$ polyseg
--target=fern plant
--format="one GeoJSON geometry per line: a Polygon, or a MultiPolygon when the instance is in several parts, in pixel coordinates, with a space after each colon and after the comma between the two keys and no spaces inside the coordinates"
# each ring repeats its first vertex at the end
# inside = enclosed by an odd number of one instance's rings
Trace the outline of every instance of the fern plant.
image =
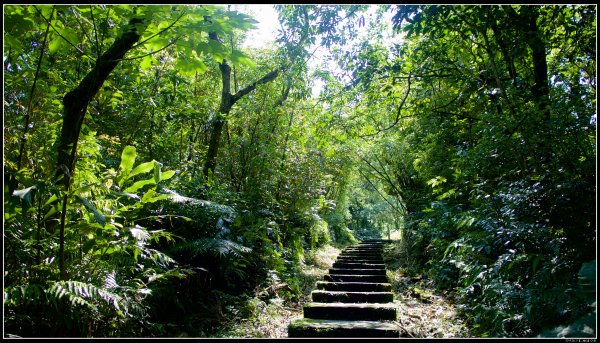
{"type": "MultiPolygon", "coordinates": [[[[148,218],[142,218],[144,206],[170,197],[160,192],[158,184],[174,176],[174,171],[163,171],[160,162],[152,161],[135,165],[136,149],[129,146],[124,149],[118,170],[110,169],[103,171],[87,168],[91,154],[81,162],[87,166],[80,166],[66,209],[65,260],[69,279],[58,281],[57,259],[53,249],[44,249],[56,245],[56,233],[41,231],[45,236],[28,235],[32,230],[26,227],[34,225],[27,216],[33,212],[39,218],[48,217],[57,212],[64,194],[48,192],[49,187],[41,182],[15,193],[8,201],[13,210],[8,217],[6,235],[14,245],[15,255],[7,265],[10,277],[5,279],[4,302],[7,315],[5,323],[8,332],[17,335],[68,336],[103,336],[138,335],[147,332],[148,308],[147,297],[163,282],[185,277],[189,272],[181,267],[157,245],[174,243],[174,235],[162,229],[150,230],[140,225],[148,218]],[[45,190],[35,194],[34,190],[45,190]]],[[[83,147],[92,144],[84,140],[95,138],[91,135],[84,137],[83,147]]]]}

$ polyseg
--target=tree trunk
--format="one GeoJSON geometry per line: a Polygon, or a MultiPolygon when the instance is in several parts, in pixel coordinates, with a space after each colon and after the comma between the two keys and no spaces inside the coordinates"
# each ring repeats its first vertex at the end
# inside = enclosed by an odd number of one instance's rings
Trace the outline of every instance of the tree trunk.
{"type": "Polygon", "coordinates": [[[538,11],[532,6],[524,6],[523,16],[527,23],[526,31],[527,43],[532,52],[534,79],[534,84],[531,89],[533,97],[542,115],[543,119],[550,120],[550,111],[549,106],[550,96],[548,84],[548,70],[546,58],[545,45],[541,37],[541,34],[537,26],[538,11]]]}
{"type": "MultiPolygon", "coordinates": [[[[62,128],[58,143],[57,171],[56,176],[57,180],[63,177],[61,181],[67,193],[70,187],[70,181],[74,171],[77,142],[88,104],[98,91],[108,76],[127,52],[131,49],[141,36],[141,32],[137,33],[136,24],[143,24],[143,19],[134,18],[129,21],[127,29],[123,35],[116,39],[112,46],[96,61],[96,65],[84,78],[77,87],[66,94],[63,99],[64,113],[62,128]]],[[[60,276],[63,280],[67,279],[64,256],[64,242],[65,220],[67,204],[67,195],[64,196],[60,223],[59,242],[59,264],[60,276]]],[[[54,218],[50,218],[48,223],[53,227],[56,223],[54,218]]]]}
{"type": "Polygon", "coordinates": [[[546,58],[545,46],[540,32],[537,26],[538,13],[534,5],[523,5],[520,13],[518,13],[510,6],[503,6],[509,17],[514,23],[520,29],[524,36],[527,44],[532,53],[532,57],[534,78],[534,83],[531,88],[532,98],[537,105],[541,112],[543,119],[550,120],[550,113],[549,106],[550,97],[548,83],[548,70],[546,58]]]}
{"type": "MultiPolygon", "coordinates": [[[[207,150],[203,172],[205,177],[208,178],[209,174],[213,172],[217,164],[217,156],[223,127],[226,121],[225,118],[235,103],[241,98],[256,89],[257,85],[267,83],[275,79],[280,74],[280,69],[278,68],[268,73],[263,77],[240,90],[234,94],[231,93],[231,68],[224,59],[219,65],[222,78],[222,92],[221,101],[218,112],[213,120],[208,150],[207,150]]],[[[218,40],[217,36],[214,32],[209,35],[211,39],[218,40]]]]}
{"type": "Polygon", "coordinates": [[[117,38],[111,47],[96,61],[96,65],[84,78],[77,87],[66,94],[63,99],[64,113],[62,128],[58,144],[57,173],[57,177],[64,176],[63,183],[67,188],[70,181],[70,177],[73,173],[75,156],[78,138],[88,104],[98,91],[108,76],[127,52],[128,52],[141,36],[141,32],[137,33],[136,24],[140,24],[144,21],[139,18],[132,18],[128,24],[128,29],[121,37],[117,38]]]}

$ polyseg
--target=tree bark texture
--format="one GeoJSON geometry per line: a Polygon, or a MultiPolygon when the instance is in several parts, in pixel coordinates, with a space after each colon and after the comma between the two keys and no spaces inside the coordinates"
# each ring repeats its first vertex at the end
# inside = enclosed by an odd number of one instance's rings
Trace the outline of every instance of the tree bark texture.
{"type": "MultiPolygon", "coordinates": [[[[280,73],[280,69],[276,69],[268,73],[261,78],[248,85],[234,94],[231,93],[231,68],[224,59],[219,65],[222,79],[222,91],[221,100],[218,112],[213,120],[211,130],[208,150],[207,150],[203,172],[205,177],[208,177],[211,172],[213,172],[217,164],[217,158],[222,130],[226,121],[226,117],[235,103],[241,98],[256,89],[258,85],[267,83],[274,80],[280,73]]],[[[216,40],[219,38],[213,33],[209,37],[216,40]]]]}
{"type": "Polygon", "coordinates": [[[528,25],[526,33],[527,37],[527,42],[532,52],[534,79],[534,84],[532,87],[532,94],[535,102],[537,103],[543,117],[546,121],[550,119],[550,110],[549,105],[550,97],[548,83],[548,70],[546,56],[545,45],[541,37],[541,33],[537,25],[538,11],[532,6],[525,6],[526,10],[524,13],[528,22],[528,25]]]}
{"type": "MultiPolygon", "coordinates": [[[[88,105],[91,100],[96,94],[108,76],[123,57],[139,39],[142,34],[137,32],[136,25],[143,24],[143,19],[133,18],[128,22],[127,29],[123,35],[116,39],[112,46],[96,61],[96,65],[84,78],[75,89],[68,92],[63,98],[64,112],[63,121],[57,149],[57,166],[56,177],[64,186],[67,192],[70,187],[70,182],[75,166],[75,158],[78,139],[88,105]]],[[[61,280],[67,280],[67,275],[65,265],[64,251],[65,217],[67,205],[67,196],[64,196],[60,222],[59,241],[59,267],[61,280]]],[[[55,218],[48,218],[47,225],[52,226],[56,225],[55,218]]]]}
{"type": "Polygon", "coordinates": [[[136,29],[136,25],[143,23],[143,19],[133,18],[128,22],[128,30],[114,42],[110,48],[96,61],[96,65],[83,79],[76,88],[68,92],[63,98],[64,112],[63,121],[58,144],[57,171],[57,177],[65,176],[62,181],[67,188],[74,170],[75,158],[75,154],[78,138],[86,111],[89,103],[96,94],[109,75],[123,57],[133,46],[137,42],[141,35],[136,29]]]}

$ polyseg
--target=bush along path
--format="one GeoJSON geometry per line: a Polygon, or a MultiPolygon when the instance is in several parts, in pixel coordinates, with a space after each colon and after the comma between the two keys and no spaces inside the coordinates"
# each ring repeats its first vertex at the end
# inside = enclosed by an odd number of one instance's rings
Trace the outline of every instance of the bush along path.
{"type": "Polygon", "coordinates": [[[288,327],[288,337],[400,337],[400,327],[394,322],[397,318],[397,308],[393,301],[393,294],[391,290],[391,285],[388,281],[382,255],[383,245],[390,241],[382,240],[369,240],[348,248],[344,249],[322,281],[317,281],[317,289],[311,293],[312,301],[303,306],[304,318],[293,321],[288,327]]]}

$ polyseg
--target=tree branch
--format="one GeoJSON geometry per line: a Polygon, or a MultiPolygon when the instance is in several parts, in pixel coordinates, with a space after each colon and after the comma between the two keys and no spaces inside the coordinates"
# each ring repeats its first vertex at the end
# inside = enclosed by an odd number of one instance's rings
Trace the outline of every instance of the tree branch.
{"type": "Polygon", "coordinates": [[[267,83],[275,79],[279,74],[281,72],[279,68],[268,73],[264,76],[258,80],[252,83],[244,88],[240,90],[232,96],[232,101],[235,102],[240,99],[240,98],[253,91],[258,85],[267,83]]]}
{"type": "Polygon", "coordinates": [[[48,24],[57,34],[60,37],[70,45],[76,49],[80,54],[87,56],[93,61],[96,62],[96,59],[86,54],[80,49],[63,36],[51,23],[48,19],[45,18],[39,9],[35,6],[33,6],[34,8],[38,13],[48,24]]]}

